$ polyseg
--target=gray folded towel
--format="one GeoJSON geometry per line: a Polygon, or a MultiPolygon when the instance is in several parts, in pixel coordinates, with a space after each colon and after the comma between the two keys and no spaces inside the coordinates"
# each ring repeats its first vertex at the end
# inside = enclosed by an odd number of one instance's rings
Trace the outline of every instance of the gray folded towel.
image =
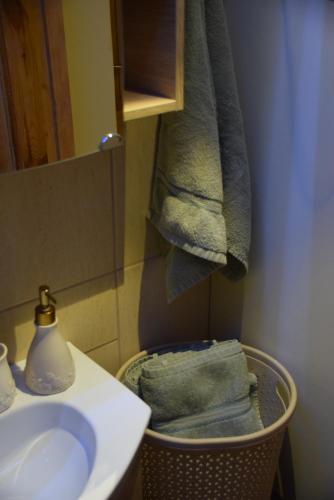
{"type": "Polygon", "coordinates": [[[168,301],[172,300],[222,266],[225,274],[234,280],[243,276],[247,269],[250,238],[250,192],[248,167],[242,120],[238,98],[224,9],[222,0],[186,0],[185,50],[185,106],[182,112],[165,114],[161,119],[150,219],[162,234],[173,246],[168,259],[167,282],[168,301]]]}
{"type": "Polygon", "coordinates": [[[256,387],[256,376],[248,373],[246,358],[238,341],[234,340],[220,343],[215,343],[205,349],[189,350],[189,346],[180,352],[168,352],[143,358],[130,366],[125,375],[125,384],[144,400],[152,409],[151,427],[156,431],[180,437],[196,438],[232,436],[251,433],[263,428],[258,409],[256,387]]]}
{"type": "MultiPolygon", "coordinates": [[[[140,378],[142,374],[143,367],[147,362],[149,360],[158,358],[158,353],[154,353],[140,358],[129,366],[122,381],[128,388],[138,396],[143,398],[140,384],[140,378]]],[[[168,355],[175,353],[179,353],[179,354],[188,352],[190,356],[195,352],[201,351],[207,349],[217,342],[214,340],[194,342],[193,343],[181,344],[159,349],[159,356],[165,356],[166,360],[168,355]]]]}
{"type": "Polygon", "coordinates": [[[158,432],[172,436],[192,439],[215,438],[238,436],[253,433],[264,428],[255,410],[252,406],[252,402],[249,397],[245,397],[242,401],[224,405],[218,408],[208,411],[204,411],[199,414],[172,420],[168,422],[156,423],[153,425],[153,429],[158,432]]]}

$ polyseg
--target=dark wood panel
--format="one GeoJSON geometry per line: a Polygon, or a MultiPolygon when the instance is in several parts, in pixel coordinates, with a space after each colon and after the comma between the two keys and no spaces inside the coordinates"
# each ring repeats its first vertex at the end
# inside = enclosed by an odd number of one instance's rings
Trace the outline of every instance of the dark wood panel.
{"type": "Polygon", "coordinates": [[[20,169],[43,164],[57,160],[59,156],[58,152],[52,105],[53,103],[45,41],[45,29],[42,10],[40,2],[35,0],[0,0],[0,18],[2,37],[2,60],[4,68],[5,83],[11,120],[11,127],[16,159],[16,166],[20,169]]]}
{"type": "Polygon", "coordinates": [[[15,169],[15,159],[13,155],[13,148],[10,128],[9,126],[10,122],[7,99],[6,93],[4,89],[3,72],[2,65],[0,59],[0,173],[9,171],[15,169]]]}
{"type": "Polygon", "coordinates": [[[124,59],[123,32],[122,5],[122,0],[110,0],[110,7],[111,27],[113,50],[114,75],[115,95],[116,114],[117,126],[117,130],[122,136],[124,133],[124,125],[123,102],[124,74],[124,59]]]}
{"type": "Polygon", "coordinates": [[[59,150],[59,155],[60,159],[73,157],[75,153],[72,115],[70,91],[66,51],[62,4],[62,0],[44,0],[44,12],[46,27],[46,35],[49,64],[50,66],[50,77],[54,102],[55,124],[59,150]]]}
{"type": "Polygon", "coordinates": [[[136,90],[173,99],[176,93],[176,71],[177,11],[177,0],[147,0],[139,2],[135,0],[123,0],[123,10],[125,74],[125,89],[136,90]]]}

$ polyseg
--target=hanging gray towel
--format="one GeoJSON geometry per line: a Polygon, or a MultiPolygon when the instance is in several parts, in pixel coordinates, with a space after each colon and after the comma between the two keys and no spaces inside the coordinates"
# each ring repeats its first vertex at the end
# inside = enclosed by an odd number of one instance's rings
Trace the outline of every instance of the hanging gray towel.
{"type": "Polygon", "coordinates": [[[239,279],[247,272],[250,237],[250,190],[248,166],[242,119],[239,103],[224,8],[222,0],[186,0],[185,42],[185,105],[183,111],[161,116],[150,219],[160,232],[172,245],[168,260],[167,277],[167,293],[169,302],[219,268],[231,279],[239,279]]]}

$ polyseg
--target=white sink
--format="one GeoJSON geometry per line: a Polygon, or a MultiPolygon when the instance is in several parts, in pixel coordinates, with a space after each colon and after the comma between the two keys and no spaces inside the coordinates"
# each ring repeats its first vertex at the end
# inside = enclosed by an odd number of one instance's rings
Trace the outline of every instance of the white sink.
{"type": "Polygon", "coordinates": [[[105,500],[112,494],[131,462],[137,450],[150,417],[150,408],[110,375],[69,343],[76,368],[76,379],[74,385],[61,394],[46,396],[33,395],[24,385],[22,374],[24,361],[15,366],[14,374],[18,388],[16,399],[11,408],[0,415],[0,499],[9,500],[105,500]]]}

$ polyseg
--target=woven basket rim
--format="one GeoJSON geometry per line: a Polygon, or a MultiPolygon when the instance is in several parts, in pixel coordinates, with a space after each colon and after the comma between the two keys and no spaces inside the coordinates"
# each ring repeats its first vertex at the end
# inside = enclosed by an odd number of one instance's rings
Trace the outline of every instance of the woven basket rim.
{"type": "MultiPolygon", "coordinates": [[[[247,345],[241,344],[246,356],[260,361],[276,371],[282,378],[286,384],[289,394],[289,403],[283,415],[275,422],[261,431],[234,437],[212,438],[198,439],[180,438],[159,433],[148,428],[145,431],[145,436],[154,441],[164,442],[166,446],[185,448],[214,448],[219,447],[234,448],[243,447],[246,445],[255,445],[268,440],[273,434],[277,434],[287,426],[295,410],[297,403],[297,389],[294,380],[286,368],[273,357],[256,348],[247,345]]],[[[163,349],[174,347],[181,344],[186,345],[194,342],[177,342],[154,347],[140,352],[128,360],[117,372],[116,377],[121,382],[126,371],[131,364],[142,357],[153,353],[163,349]]]]}

